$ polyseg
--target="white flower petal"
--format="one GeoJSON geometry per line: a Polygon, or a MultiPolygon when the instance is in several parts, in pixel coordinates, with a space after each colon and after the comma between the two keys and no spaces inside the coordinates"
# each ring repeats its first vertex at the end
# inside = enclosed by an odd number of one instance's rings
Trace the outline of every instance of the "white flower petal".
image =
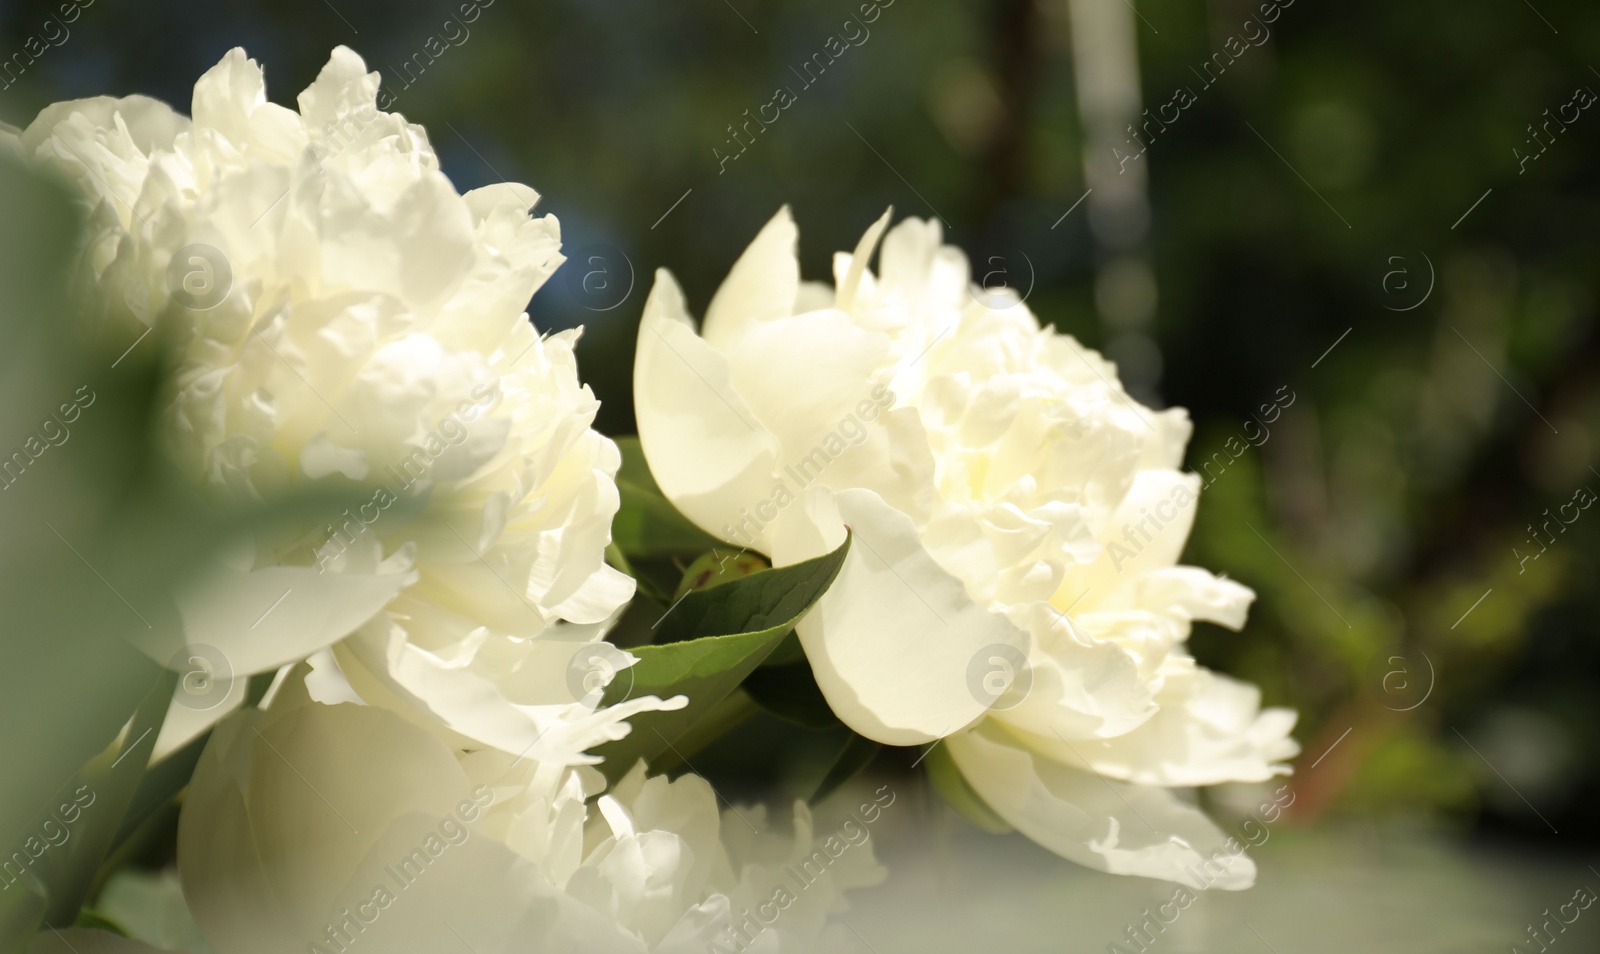
{"type": "Polygon", "coordinates": [[[533,876],[509,853],[486,839],[467,839],[442,851],[425,843],[430,834],[443,847],[439,826],[475,794],[456,758],[442,742],[381,708],[308,704],[266,714],[246,713],[220,728],[196,773],[180,824],[179,864],[187,898],[209,941],[228,954],[253,954],[331,944],[325,930],[344,921],[346,911],[370,915],[350,922],[376,949],[408,952],[435,949],[449,936],[435,922],[441,907],[454,918],[474,914],[479,937],[499,933],[501,945],[521,923],[535,890],[533,876]],[[414,851],[426,851],[417,884],[406,886],[389,869],[408,861],[414,851]],[[370,904],[380,885],[395,899],[387,905],[370,904]]]}
{"type": "Polygon", "coordinates": [[[703,333],[706,342],[719,351],[726,351],[738,337],[762,321],[793,315],[800,284],[797,250],[798,233],[789,209],[786,205],[767,224],[737,261],[716,293],[706,311],[703,333]]]}
{"type": "Polygon", "coordinates": [[[376,71],[368,72],[362,58],[346,46],[340,45],[334,49],[314,82],[299,94],[297,101],[300,112],[313,127],[320,129],[357,110],[374,105],[380,85],[381,75],[376,71]]]}
{"type": "Polygon", "coordinates": [[[236,676],[246,676],[275,669],[338,642],[382,610],[416,575],[402,567],[364,574],[320,573],[313,567],[269,566],[243,571],[221,563],[214,563],[179,596],[178,605],[183,621],[183,632],[141,645],[152,658],[166,665],[182,647],[200,645],[214,647],[227,661],[236,676]]]}
{"type": "MultiPolygon", "coordinates": [[[[197,738],[243,704],[247,695],[249,679],[241,674],[230,679],[214,699],[210,686],[197,690],[180,680],[149,759],[153,766],[197,738]]],[[[202,662],[190,661],[196,668],[187,670],[184,678],[207,677],[202,662]]]]}
{"type": "Polygon", "coordinates": [[[864,279],[870,278],[868,264],[892,218],[893,211],[892,206],[866,230],[849,259],[842,275],[837,275],[838,287],[836,296],[839,308],[847,311],[851,309],[864,279]]]}
{"type": "Polygon", "coordinates": [[[1107,521],[1106,546],[1094,563],[1070,568],[1060,591],[1068,601],[1087,594],[1079,608],[1084,611],[1098,609],[1104,600],[1115,606],[1128,605],[1129,600],[1113,598],[1144,574],[1176,565],[1192,526],[1201,481],[1195,475],[1163,470],[1139,471],[1132,485],[1107,521]]]}
{"type": "Polygon", "coordinates": [[[869,490],[849,490],[834,495],[818,487],[780,516],[773,557],[776,565],[787,565],[828,552],[843,543],[846,525],[854,532],[851,548],[835,582],[797,627],[817,681],[834,712],[856,732],[889,745],[914,745],[938,739],[984,715],[987,703],[971,677],[985,650],[1002,646],[1025,657],[1030,638],[1002,615],[972,602],[960,581],[941,568],[922,545],[913,522],[869,490]]]}
{"type": "Polygon", "coordinates": [[[259,65],[236,46],[198,80],[195,86],[191,112],[196,133],[216,132],[242,152],[261,152],[263,156],[281,162],[291,162],[308,141],[296,114],[266,101],[264,76],[259,65]]]}
{"type": "Polygon", "coordinates": [[[1111,781],[1055,762],[1027,750],[988,722],[974,730],[950,737],[945,743],[967,782],[1001,817],[1031,839],[1074,862],[1103,871],[1173,881],[1194,889],[1240,890],[1252,886],[1256,868],[1237,839],[1228,838],[1200,812],[1166,790],[1111,781]]]}
{"type": "Polygon", "coordinates": [[[1189,657],[1177,657],[1167,663],[1161,692],[1155,698],[1160,710],[1136,728],[1111,738],[1098,738],[1046,733],[1028,737],[1029,746],[1066,764],[1081,766],[1107,777],[1147,785],[1172,786],[1205,786],[1231,781],[1260,782],[1291,771],[1285,761],[1299,753],[1299,746],[1289,735],[1295,723],[1294,711],[1280,708],[1261,709],[1259,688],[1198,667],[1189,657]]]}
{"type": "Polygon", "coordinates": [[[1117,605],[1125,594],[1127,608],[1138,607],[1186,621],[1198,620],[1217,624],[1236,630],[1242,628],[1255,595],[1250,588],[1196,567],[1174,566],[1148,572],[1135,581],[1132,586],[1096,607],[1102,612],[1123,607],[1117,605]]]}
{"type": "MultiPolygon", "coordinates": [[[[747,401],[756,418],[779,439],[782,473],[791,489],[814,483],[838,489],[872,487],[889,503],[921,522],[932,508],[934,463],[918,416],[909,409],[889,409],[893,396],[875,374],[890,353],[888,336],[859,328],[844,312],[829,310],[766,320],[745,330],[726,354],[733,386],[747,401]]],[[[749,506],[763,498],[742,502],[749,506]]]]}
{"type": "MultiPolygon", "coordinates": [[[[745,519],[739,512],[769,497],[777,480],[774,473],[778,457],[776,441],[731,383],[728,360],[695,335],[676,281],[664,270],[658,273],[641,322],[634,373],[635,403],[641,442],[654,479],[677,508],[709,533],[724,539],[735,539],[737,525],[745,519]]],[[[759,539],[758,548],[766,550],[764,536],[759,539]]]]}
{"type": "Polygon", "coordinates": [[[1181,468],[1186,448],[1193,432],[1193,426],[1186,409],[1179,407],[1152,413],[1145,413],[1146,419],[1158,433],[1158,437],[1145,443],[1139,463],[1140,469],[1177,470],[1181,468]]]}
{"type": "Polygon", "coordinates": [[[303,916],[286,909],[262,863],[261,854],[253,836],[245,788],[251,776],[251,752],[261,715],[248,711],[223,722],[214,731],[188,787],[179,827],[179,869],[192,915],[213,945],[232,954],[264,954],[298,947],[297,927],[307,927],[303,916]]]}
{"type": "Polygon", "coordinates": [[[614,706],[596,709],[599,690],[637,661],[632,656],[600,640],[594,632],[576,639],[544,638],[532,641],[539,650],[513,672],[503,672],[490,665],[476,665],[471,656],[449,659],[419,647],[398,624],[376,622],[334,649],[341,668],[353,687],[368,701],[396,710],[415,724],[438,731],[458,746],[488,745],[508,753],[563,765],[593,764],[600,760],[586,750],[629,734],[626,719],[639,712],[680,709],[688,702],[681,696],[664,700],[648,695],[614,706]],[[584,680],[592,671],[603,676],[596,685],[584,680]],[[580,651],[585,654],[584,667],[573,668],[580,651]]]}
{"type": "MultiPolygon", "coordinates": [[[[583,770],[489,750],[464,753],[382,706],[321,705],[290,685],[267,713],[244,712],[220,726],[196,773],[180,821],[179,868],[194,914],[215,948],[227,954],[358,946],[387,954],[428,954],[455,945],[488,954],[571,951],[605,954],[703,951],[725,941],[734,917],[771,898],[774,886],[792,879],[786,867],[819,852],[808,811],[797,806],[793,837],[770,831],[760,807],[719,817],[716,795],[698,776],[644,778],[642,766],[589,806],[600,785],[583,770]]],[[[843,908],[842,893],[882,880],[870,844],[858,843],[837,859],[828,846],[828,877],[809,887],[780,923],[765,926],[748,950],[809,950],[829,915],[843,908]]]]}
{"type": "Polygon", "coordinates": [[[1117,642],[1085,636],[1065,615],[1046,604],[1032,604],[1014,609],[1011,618],[1034,638],[1026,691],[1013,705],[995,713],[1005,723],[1049,738],[1060,732],[1071,738],[1098,738],[1119,736],[1146,722],[1157,710],[1154,686],[1135,655],[1117,642]]]}

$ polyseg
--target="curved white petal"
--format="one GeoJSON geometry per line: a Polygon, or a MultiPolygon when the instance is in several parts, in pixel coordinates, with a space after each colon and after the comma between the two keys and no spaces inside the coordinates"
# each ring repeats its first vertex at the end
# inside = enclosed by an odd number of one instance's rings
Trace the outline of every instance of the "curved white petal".
{"type": "Polygon", "coordinates": [[[446,730],[445,737],[461,747],[488,745],[510,754],[559,765],[595,764],[601,759],[584,753],[593,746],[625,737],[632,727],[625,721],[637,712],[680,709],[688,703],[681,695],[664,700],[651,695],[598,709],[599,693],[614,678],[628,679],[626,672],[637,660],[608,643],[588,638],[543,637],[530,642],[533,653],[512,673],[500,673],[485,665],[474,665],[473,647],[453,659],[421,648],[399,625],[378,620],[334,648],[342,672],[365,701],[393,709],[420,726],[446,730]],[[604,674],[598,682],[584,681],[592,673],[604,674]],[[574,668],[574,662],[587,662],[587,668],[574,668]]]}
{"type": "Polygon", "coordinates": [[[1103,552],[1092,563],[1069,568],[1057,599],[1076,600],[1082,595],[1080,611],[1093,611],[1114,600],[1122,590],[1147,573],[1173,566],[1178,560],[1192,526],[1200,485],[1199,477],[1172,470],[1147,470],[1138,472],[1131,486],[1108,520],[1103,552]]]}
{"type": "Polygon", "coordinates": [[[1184,454],[1194,429],[1186,408],[1176,407],[1157,412],[1143,412],[1144,417],[1156,433],[1154,438],[1145,442],[1138,464],[1140,469],[1179,470],[1182,466],[1184,454]]]}
{"type": "Polygon", "coordinates": [[[634,373],[635,407],[640,440],[653,476],[665,495],[683,513],[712,535],[767,549],[766,533],[757,521],[755,532],[738,533],[742,510],[750,511],[773,493],[779,445],[732,384],[727,359],[695,334],[684,304],[682,293],[669,273],[661,269],[645,307],[639,333],[634,373]]]}
{"type": "Polygon", "coordinates": [[[1114,738],[1087,738],[1049,734],[1028,734],[1027,745],[1066,764],[1081,766],[1107,777],[1145,785],[1176,786],[1203,786],[1232,781],[1259,782],[1291,772],[1286,761],[1300,752],[1298,744],[1290,735],[1297,717],[1292,709],[1261,707],[1259,688],[1197,666],[1188,656],[1175,656],[1166,664],[1161,691],[1156,699],[1159,710],[1140,726],[1114,738]]]}
{"type": "Polygon", "coordinates": [[[131,211],[140,194],[150,164],[145,154],[153,150],[171,148],[179,135],[189,131],[191,121],[160,101],[140,95],[117,99],[105,96],[56,103],[44,108],[20,136],[23,152],[79,180],[88,194],[109,193],[102,198],[117,210],[119,221],[131,221],[131,211]]]}
{"type": "Polygon", "coordinates": [[[799,292],[800,280],[797,252],[798,232],[788,207],[784,206],[765,226],[733,266],[708,306],[703,326],[703,338],[715,349],[726,352],[735,339],[760,322],[793,314],[799,292]]]}
{"type": "Polygon", "coordinates": [[[895,398],[878,373],[889,356],[889,337],[860,327],[844,312],[831,309],[767,320],[746,330],[726,352],[733,384],[757,417],[779,442],[781,477],[794,493],[813,483],[841,490],[853,487],[870,487],[893,506],[922,523],[934,505],[934,463],[920,419],[914,409],[890,407],[895,398]]]}
{"type": "Polygon", "coordinates": [[[185,893],[207,938],[222,951],[238,954],[305,948],[336,914],[328,900],[347,896],[344,888],[371,848],[385,836],[385,821],[415,814],[443,819],[469,794],[467,780],[447,745],[377,707],[305,705],[265,714],[250,709],[219,726],[196,771],[180,822],[179,865],[185,893]],[[292,847],[306,841],[320,846],[315,858],[292,847]]]}
{"type": "Polygon", "coordinates": [[[792,316],[774,317],[746,330],[731,347],[720,349],[728,361],[732,384],[765,426],[781,439],[786,460],[820,444],[873,390],[871,378],[889,354],[888,336],[859,328],[844,312],[832,309],[792,316]]]}
{"type": "Polygon", "coordinates": [[[308,142],[299,117],[293,112],[266,100],[264,74],[259,65],[248,57],[242,48],[235,47],[197,81],[190,105],[196,134],[214,131],[242,151],[260,151],[278,162],[292,162],[308,142]]]}
{"type": "Polygon", "coordinates": [[[408,569],[390,566],[371,573],[318,572],[314,567],[270,566],[244,571],[217,561],[177,597],[183,624],[183,633],[152,637],[139,647],[164,666],[184,647],[208,646],[220,651],[237,677],[273,670],[335,643],[380,612],[416,575],[408,569]]]}
{"type": "Polygon", "coordinates": [[[179,871],[191,912],[212,945],[231,954],[261,954],[298,947],[300,939],[261,862],[261,856],[250,831],[250,820],[245,788],[251,777],[250,752],[262,714],[250,709],[226,720],[215,729],[189,784],[179,825],[179,871]]]}
{"type": "Polygon", "coordinates": [[[1121,735],[1139,726],[1157,712],[1154,687],[1138,656],[1116,641],[1085,636],[1069,617],[1046,604],[1033,604],[1013,609],[1012,619],[1033,636],[1034,646],[1025,690],[1013,705],[994,713],[994,717],[1011,726],[1047,737],[1060,733],[1070,738],[1095,738],[1121,735]]]}
{"type": "Polygon", "coordinates": [[[361,108],[373,106],[380,87],[381,75],[378,71],[368,72],[362,58],[347,46],[340,45],[334,48],[312,84],[298,94],[297,103],[301,113],[308,122],[318,127],[326,127],[341,117],[361,108]]]}
{"type": "Polygon", "coordinates": [[[841,274],[838,269],[838,261],[836,258],[837,307],[845,311],[851,310],[864,281],[871,281],[868,264],[892,218],[894,208],[890,207],[883,215],[870,226],[859,241],[852,254],[848,256],[847,262],[841,274]]]}
{"type": "Polygon", "coordinates": [[[155,764],[195,739],[242,705],[246,698],[249,681],[245,676],[231,677],[225,684],[196,686],[191,681],[198,678],[211,678],[200,663],[192,663],[196,668],[185,671],[176,688],[150,757],[150,763],[155,764]]]}
{"type": "Polygon", "coordinates": [[[633,578],[603,562],[593,570],[575,592],[564,600],[551,606],[552,613],[563,619],[580,624],[595,624],[606,620],[633,597],[637,584],[633,578]]]}
{"type": "Polygon", "coordinates": [[[889,230],[883,240],[877,291],[879,295],[912,307],[912,320],[924,319],[944,311],[937,320],[948,318],[950,309],[959,309],[968,303],[968,264],[965,254],[955,247],[942,245],[943,225],[938,219],[920,220],[908,217],[889,230]],[[917,314],[917,306],[927,307],[927,314],[917,314]]]}
{"type": "Polygon", "coordinates": [[[834,712],[856,732],[886,744],[913,745],[938,739],[982,716],[993,699],[985,698],[982,680],[989,657],[995,653],[1026,658],[1030,637],[1002,615],[975,604],[959,580],[940,567],[922,545],[912,520],[869,490],[854,489],[835,494],[817,487],[779,517],[773,557],[776,565],[786,565],[829,552],[844,541],[846,525],[854,532],[851,548],[835,582],[796,628],[818,683],[834,712]]]}
{"type": "MultiPolygon", "coordinates": [[[[792,877],[786,869],[820,850],[805,806],[796,808],[793,837],[767,832],[761,807],[718,817],[716,795],[698,776],[645,778],[641,766],[601,798],[598,774],[488,750],[462,752],[382,706],[319,704],[294,679],[268,712],[244,712],[220,726],[195,775],[180,824],[179,869],[191,906],[213,947],[225,954],[302,950],[369,950],[389,954],[431,954],[456,947],[486,954],[565,952],[660,954],[704,951],[727,939],[729,912],[752,909],[792,877]]],[[[854,845],[750,951],[807,950],[828,915],[843,909],[843,892],[881,880],[870,845],[854,845]]]]}
{"type": "Polygon", "coordinates": [[[1197,567],[1175,566],[1148,572],[1111,600],[1096,607],[1099,611],[1125,608],[1116,604],[1119,598],[1127,599],[1127,608],[1137,607],[1187,622],[1198,620],[1213,623],[1237,630],[1243,626],[1256,593],[1251,588],[1197,567]]]}
{"type": "Polygon", "coordinates": [[[248,712],[221,727],[197,770],[180,823],[179,866],[187,898],[209,941],[224,954],[266,954],[270,951],[307,950],[313,943],[337,950],[328,932],[344,931],[343,942],[399,954],[422,954],[443,948],[453,938],[446,917],[482,951],[509,952],[555,928],[559,906],[577,907],[571,899],[562,899],[533,865],[496,839],[461,825],[462,808],[495,796],[482,786],[474,787],[454,754],[434,736],[379,707],[307,704],[269,713],[248,712]]]}
{"type": "Polygon", "coordinates": [[[1186,804],[1168,790],[1112,781],[1050,761],[1021,747],[990,722],[946,740],[951,756],[969,784],[1001,817],[1031,839],[1067,859],[1098,870],[1176,882],[1194,889],[1240,890],[1253,885],[1256,868],[1237,839],[1228,838],[1198,810],[1186,804]]]}

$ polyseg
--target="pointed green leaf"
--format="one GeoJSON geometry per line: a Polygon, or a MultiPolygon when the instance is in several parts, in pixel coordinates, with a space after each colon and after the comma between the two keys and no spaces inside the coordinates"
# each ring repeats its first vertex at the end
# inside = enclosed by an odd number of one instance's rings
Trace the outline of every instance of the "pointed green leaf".
{"type": "MultiPolygon", "coordinates": [[[[21,876],[12,897],[23,909],[35,903],[45,924],[63,927],[74,925],[84,900],[89,896],[102,862],[113,843],[144,772],[177,685],[177,673],[163,670],[148,688],[143,701],[116,741],[81,769],[34,820],[28,839],[42,847],[21,876]]],[[[10,924],[21,912],[2,919],[10,924]]]]}
{"type": "Polygon", "coordinates": [[[130,936],[126,929],[110,917],[92,908],[86,907],[78,912],[77,918],[73,926],[78,927],[106,931],[125,938],[130,936]]]}
{"type": "Polygon", "coordinates": [[[611,778],[620,777],[641,758],[651,761],[667,756],[683,761],[689,753],[674,748],[674,741],[689,731],[742,683],[780,643],[835,579],[852,542],[847,538],[834,552],[790,566],[768,570],[685,595],[660,623],[656,644],[630,649],[639,662],[618,675],[605,692],[605,705],[643,696],[688,696],[688,707],[677,711],[644,713],[634,717],[630,736],[594,750],[607,759],[602,768],[611,778]]]}
{"type": "Polygon", "coordinates": [[[848,537],[834,552],[799,563],[745,576],[702,590],[693,591],[682,597],[661,621],[655,643],[659,645],[730,635],[776,634],[769,649],[775,649],[803,615],[833,582],[852,543],[848,537]]]}

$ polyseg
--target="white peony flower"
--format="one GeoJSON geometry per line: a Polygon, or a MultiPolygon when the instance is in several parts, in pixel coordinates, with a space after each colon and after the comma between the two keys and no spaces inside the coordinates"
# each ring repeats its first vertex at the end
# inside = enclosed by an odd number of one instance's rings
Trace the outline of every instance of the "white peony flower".
{"type": "Polygon", "coordinates": [[[888,214],[869,230],[853,253],[834,257],[835,287],[800,282],[795,228],[786,208],[754,240],[712,300],[698,336],[671,275],[659,271],[641,326],[634,384],[640,437],[654,476],[671,500],[707,531],[787,565],[837,546],[850,526],[856,541],[836,583],[798,628],[819,685],[836,713],[858,733],[891,745],[945,742],[966,781],[1005,821],[1064,857],[1102,870],[1168,879],[1199,887],[1245,888],[1254,880],[1254,865],[1170,787],[1265,779],[1288,771],[1293,713],[1260,707],[1258,690],[1199,668],[1183,647],[1194,619],[1240,628],[1254,593],[1238,584],[1177,562],[1191,524],[1200,479],[1178,471],[1191,426],[1181,408],[1155,413],[1136,404],[1119,386],[1113,364],[1039,322],[1011,292],[974,294],[964,254],[941,243],[939,224],[909,219],[884,236],[888,214]],[[882,237],[881,274],[866,266],[882,237]]]}
{"type": "Polygon", "coordinates": [[[190,785],[180,823],[178,865],[191,911],[218,954],[282,954],[289,951],[419,953],[458,949],[493,954],[749,951],[809,952],[848,890],[881,881],[866,827],[894,797],[881,798],[865,820],[849,819],[834,832],[815,826],[803,802],[796,805],[792,837],[769,831],[762,809],[719,811],[714,791],[698,776],[644,778],[642,764],[605,795],[598,772],[579,766],[576,747],[562,761],[542,761],[489,750],[465,753],[383,707],[313,701],[319,687],[294,675],[268,709],[239,712],[217,728],[190,785]]]}
{"type": "Polygon", "coordinates": [[[618,498],[613,478],[621,459],[614,444],[591,429],[598,402],[577,377],[573,332],[540,338],[523,312],[528,299],[562,262],[557,220],[527,214],[539,196],[524,184],[504,183],[459,194],[443,174],[424,129],[380,108],[379,75],[341,46],[292,110],[267,102],[261,68],[236,48],[196,83],[191,119],[145,97],[87,99],[48,106],[11,147],[75,183],[93,217],[82,269],[97,333],[117,350],[155,347],[142,339],[160,324],[176,362],[166,417],[171,455],[205,497],[222,504],[283,499],[290,492],[327,488],[353,494],[359,503],[243,545],[179,600],[185,632],[153,634],[149,653],[165,663],[186,644],[202,647],[186,656],[237,675],[272,670],[356,633],[338,654],[365,689],[483,743],[523,752],[588,689],[590,661],[608,673],[632,662],[624,653],[587,648],[633,592],[633,581],[603,562],[618,498]],[[562,680],[573,664],[576,692],[562,680]]]}

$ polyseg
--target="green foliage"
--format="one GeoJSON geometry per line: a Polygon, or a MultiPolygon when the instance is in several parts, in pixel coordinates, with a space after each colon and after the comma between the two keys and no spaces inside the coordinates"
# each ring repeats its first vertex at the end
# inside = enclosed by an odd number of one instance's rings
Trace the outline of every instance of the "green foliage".
{"type": "Polygon", "coordinates": [[[95,884],[97,871],[112,848],[146,769],[178,681],[177,673],[163,670],[150,686],[117,744],[95,758],[72,779],[62,800],[72,799],[72,793],[87,791],[94,799],[82,812],[60,852],[52,849],[30,869],[44,887],[47,903],[45,922],[54,925],[71,925],[95,884]]]}
{"type": "Polygon", "coordinates": [[[107,915],[91,908],[86,907],[79,911],[73,926],[84,928],[103,930],[124,937],[130,936],[127,930],[107,915]]]}
{"type": "Polygon", "coordinates": [[[1424,727],[1402,726],[1367,753],[1358,768],[1346,799],[1345,810],[1357,813],[1386,814],[1394,804],[1419,802],[1433,806],[1442,813],[1459,817],[1468,815],[1480,803],[1472,771],[1483,767],[1477,756],[1467,750],[1439,746],[1424,727]]]}
{"type": "Polygon", "coordinates": [[[718,542],[692,523],[665,499],[650,472],[637,437],[625,436],[615,439],[622,454],[622,464],[616,479],[621,499],[621,508],[613,522],[612,535],[615,546],[629,559],[702,553],[717,546],[718,542]]]}
{"type": "Polygon", "coordinates": [[[677,711],[644,713],[634,718],[630,736],[595,749],[606,759],[604,770],[612,777],[620,777],[641,758],[651,762],[668,754],[685,761],[688,754],[674,748],[674,742],[704,721],[785,638],[836,577],[851,544],[848,537],[834,552],[786,567],[772,569],[686,594],[660,623],[656,644],[630,649],[639,662],[623,672],[609,686],[602,703],[609,705],[640,696],[688,696],[688,706],[677,711]]]}
{"type": "MultiPolygon", "coordinates": [[[[161,671],[124,640],[137,630],[171,621],[158,607],[144,606],[153,624],[141,619],[94,573],[102,573],[130,591],[129,575],[107,561],[93,542],[117,503],[138,505],[129,463],[141,460],[149,387],[128,374],[117,378],[72,339],[64,279],[80,217],[56,185],[0,161],[0,282],[0,455],[10,459],[77,388],[87,385],[98,398],[73,425],[69,441],[6,475],[0,522],[0,604],[7,607],[0,680],[0,759],[8,778],[0,790],[0,848],[6,857],[36,839],[63,791],[71,793],[90,759],[114,759],[119,753],[113,743],[161,671]]],[[[53,848],[39,856],[40,896],[17,885],[0,900],[0,952],[47,915],[69,925],[77,909],[65,910],[99,859],[90,857],[95,840],[85,835],[73,849],[53,848]]],[[[108,791],[100,818],[89,808],[80,821],[101,830],[117,796],[108,791]]]]}

